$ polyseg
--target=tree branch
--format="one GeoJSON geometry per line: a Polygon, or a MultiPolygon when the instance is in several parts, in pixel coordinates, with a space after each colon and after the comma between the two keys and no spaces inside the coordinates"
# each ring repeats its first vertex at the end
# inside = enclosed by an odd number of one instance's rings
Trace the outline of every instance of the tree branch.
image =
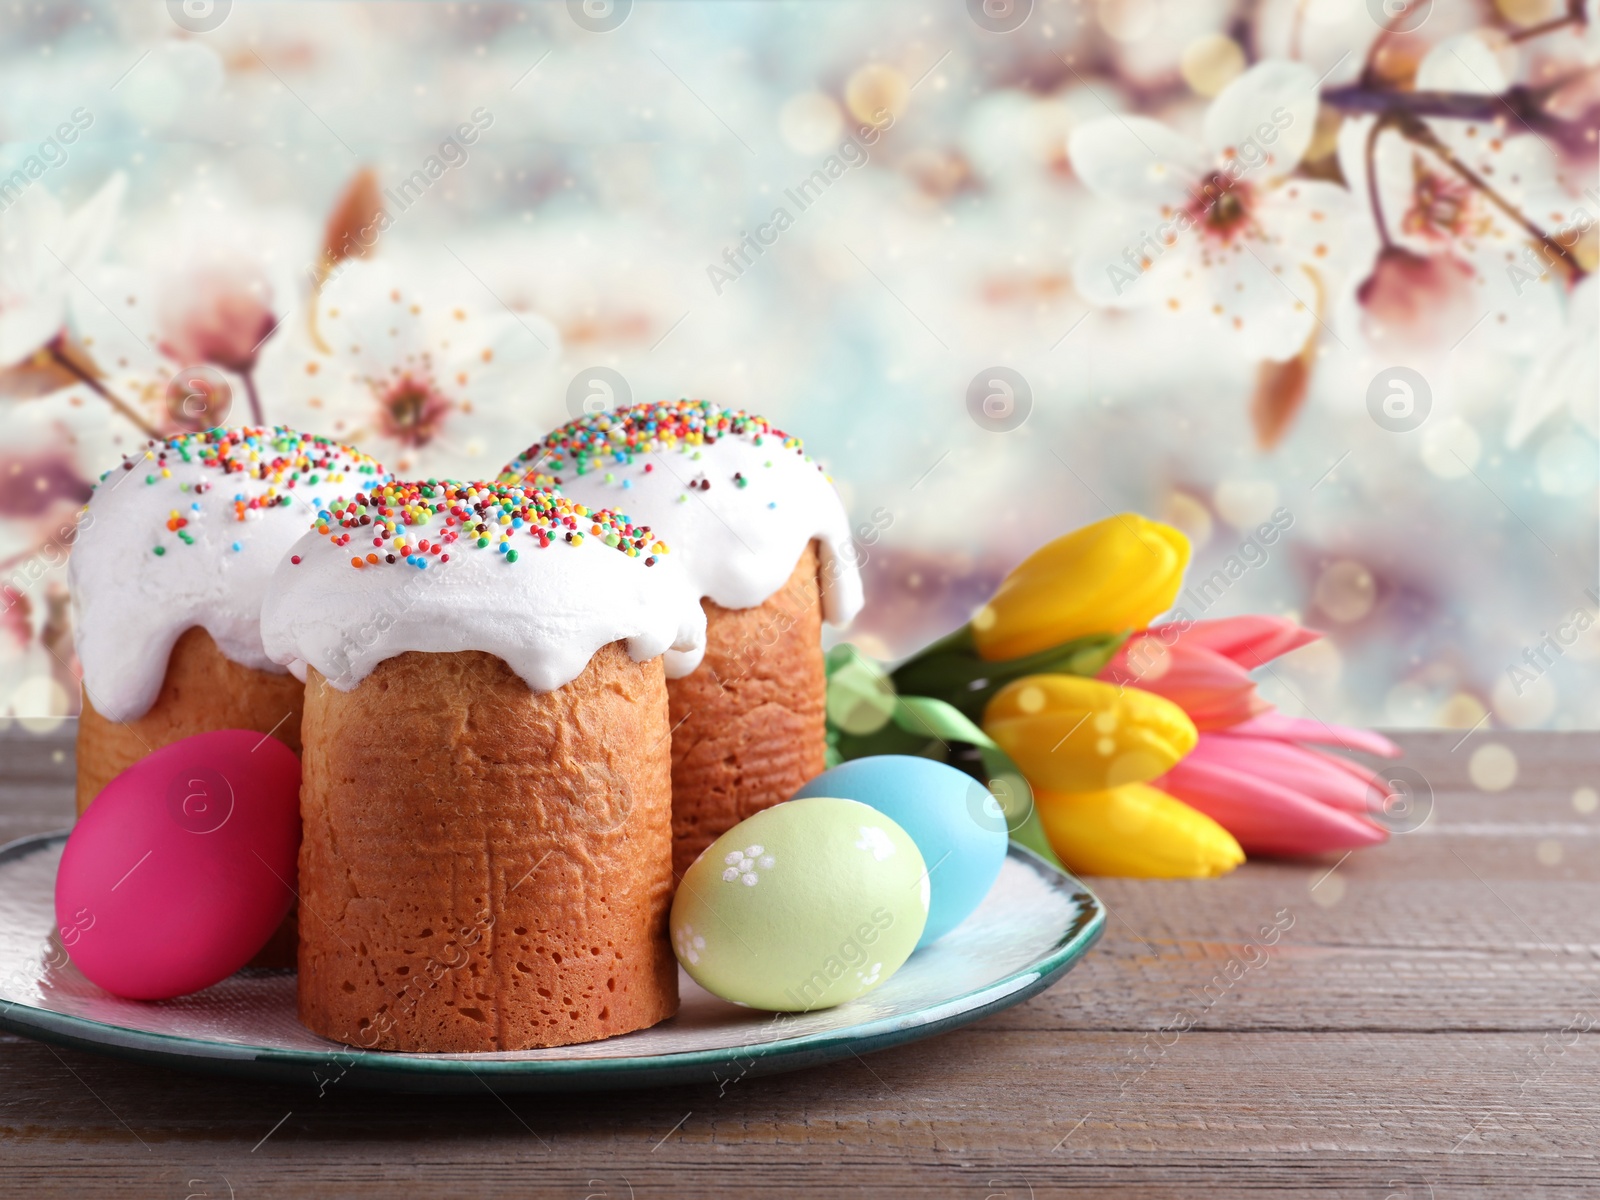
{"type": "Polygon", "coordinates": [[[112,393],[96,378],[86,371],[62,349],[60,334],[44,347],[61,367],[106,401],[113,409],[153,440],[161,440],[162,434],[121,398],[112,393]]]}
{"type": "Polygon", "coordinates": [[[1399,116],[1395,122],[1403,136],[1427,149],[1521,227],[1550,252],[1563,261],[1580,277],[1588,273],[1575,257],[1503,196],[1480,175],[1464,162],[1420,119],[1409,116],[1399,116]]]}

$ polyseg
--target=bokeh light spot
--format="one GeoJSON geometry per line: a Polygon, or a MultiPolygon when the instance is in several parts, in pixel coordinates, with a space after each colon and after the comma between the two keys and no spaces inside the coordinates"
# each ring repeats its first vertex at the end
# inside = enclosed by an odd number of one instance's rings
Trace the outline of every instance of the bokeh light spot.
{"type": "Polygon", "coordinates": [[[1511,787],[1516,781],[1518,773],[1518,763],[1514,752],[1502,743],[1490,742],[1479,746],[1470,757],[1468,765],[1469,778],[1476,787],[1485,792],[1499,792],[1511,787]]]}
{"type": "Polygon", "coordinates": [[[1377,591],[1376,582],[1370,571],[1362,564],[1353,560],[1339,560],[1327,565],[1319,575],[1314,590],[1314,599],[1317,606],[1333,620],[1343,623],[1359,621],[1370,613],[1375,604],[1377,591]]]}

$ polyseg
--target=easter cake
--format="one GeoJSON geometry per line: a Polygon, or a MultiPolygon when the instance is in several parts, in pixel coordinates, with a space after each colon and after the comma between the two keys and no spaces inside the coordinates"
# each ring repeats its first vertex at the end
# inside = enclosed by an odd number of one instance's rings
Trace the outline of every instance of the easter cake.
{"type": "MultiPolygon", "coordinates": [[[[153,442],[102,476],[80,517],[68,569],[76,647],[82,673],[82,703],[76,742],[76,808],[80,815],[113,779],[154,752],[195,735],[232,728],[272,734],[298,754],[304,685],[265,655],[260,636],[260,604],[266,584],[288,547],[302,536],[323,494],[369,484],[388,475],[375,459],[338,442],[279,426],[189,432],[153,442]]],[[[287,967],[295,962],[296,918],[293,910],[252,962],[263,967],[287,967]]]]}
{"type": "Polygon", "coordinates": [[[551,482],[578,502],[613,508],[648,524],[674,547],[706,612],[705,650],[666,655],[667,690],[672,707],[673,871],[680,877],[708,845],[738,822],[786,798],[825,767],[825,670],[820,638],[822,620],[841,626],[854,618],[862,604],[862,589],[846,512],[826,473],[804,451],[803,444],[761,418],[697,399],[644,404],[574,420],[528,448],[501,475],[502,482],[551,482]]]}
{"type": "Polygon", "coordinates": [[[369,485],[388,476],[373,458],[330,440],[275,426],[189,433],[154,442],[103,476],[79,519],[69,570],[76,644],[83,675],[83,703],[77,742],[77,808],[80,814],[111,779],[156,749],[197,733],[232,727],[273,733],[297,752],[303,686],[263,651],[260,630],[261,595],[284,553],[308,529],[318,497],[369,485]]]}
{"type": "Polygon", "coordinates": [[[270,655],[306,680],[299,876],[302,908],[298,987],[300,1018],[313,1032],[361,1048],[435,1052],[506,1051],[590,1041],[650,1026],[677,1011],[677,977],[666,925],[671,896],[671,741],[663,653],[700,651],[705,618],[675,556],[650,530],[542,487],[428,482],[379,486],[332,502],[274,575],[263,610],[263,640],[270,655]]]}

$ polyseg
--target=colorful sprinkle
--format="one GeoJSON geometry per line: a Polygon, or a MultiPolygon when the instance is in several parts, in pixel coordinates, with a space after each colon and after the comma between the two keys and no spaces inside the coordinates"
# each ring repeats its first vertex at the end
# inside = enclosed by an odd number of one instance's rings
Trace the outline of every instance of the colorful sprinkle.
{"type": "MultiPolygon", "coordinates": [[[[603,469],[605,482],[614,482],[615,474],[605,468],[632,464],[638,456],[672,450],[688,453],[691,461],[701,459],[701,449],[725,437],[748,437],[754,445],[766,445],[768,436],[779,439],[784,449],[804,456],[803,442],[771,426],[765,419],[702,400],[683,399],[635,405],[615,412],[590,414],[561,427],[520,454],[499,477],[502,484],[546,486],[560,483],[560,472],[569,471],[579,476],[603,469]]],[[[710,483],[702,481],[690,487],[707,490],[710,483]]],[[[652,463],[644,463],[645,472],[652,470],[652,463]]]]}
{"type": "MultiPolygon", "coordinates": [[[[266,484],[265,490],[253,496],[246,490],[232,490],[229,506],[233,521],[244,524],[256,513],[289,506],[294,502],[288,493],[307,471],[316,470],[326,479],[341,481],[354,477],[375,481],[389,477],[374,458],[333,440],[280,426],[212,430],[181,434],[150,443],[123,462],[122,469],[130,472],[139,461],[155,464],[144,480],[150,487],[172,479],[175,464],[193,465],[213,475],[266,484]]],[[[203,517],[202,503],[191,500],[186,514],[172,508],[163,526],[183,544],[193,546],[197,539],[185,527],[203,517]]],[[[212,479],[178,481],[179,492],[199,496],[216,486],[212,479]]],[[[231,542],[233,552],[243,552],[243,541],[231,542]]],[[[165,555],[165,547],[155,547],[154,554],[165,555]]],[[[108,471],[101,478],[102,482],[112,474],[108,471]]]]}
{"type": "MultiPolygon", "coordinates": [[[[419,483],[378,483],[348,499],[340,497],[318,513],[314,529],[336,547],[347,545],[356,531],[377,530],[389,537],[395,553],[368,552],[350,559],[353,568],[400,563],[426,570],[431,554],[442,564],[451,561],[446,549],[456,545],[495,550],[508,563],[517,563],[522,555],[511,539],[526,537],[542,550],[559,540],[578,547],[585,541],[577,526],[580,519],[594,537],[634,558],[648,545],[656,552],[645,563],[653,566],[656,556],[669,552],[666,544],[654,539],[648,526],[634,524],[628,515],[584,506],[550,488],[431,480],[419,483]],[[415,534],[396,532],[403,526],[415,534]]],[[[380,536],[372,544],[381,545],[385,539],[380,536]]]]}

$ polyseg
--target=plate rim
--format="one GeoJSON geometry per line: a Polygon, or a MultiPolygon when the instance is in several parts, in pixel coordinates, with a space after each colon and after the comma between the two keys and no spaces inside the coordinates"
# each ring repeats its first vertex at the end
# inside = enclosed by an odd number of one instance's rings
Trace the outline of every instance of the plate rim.
{"type": "MultiPolygon", "coordinates": [[[[805,1068],[934,1036],[1023,1002],[1055,983],[1101,938],[1108,917],[1104,904],[1080,879],[1014,841],[1006,854],[1042,877],[1053,888],[1068,891],[1080,910],[1068,930],[1049,950],[1028,965],[982,987],[949,998],[929,1008],[951,1010],[932,1020],[917,1021],[915,1012],[758,1044],[622,1057],[522,1059],[429,1056],[366,1050],[328,1041],[326,1051],[216,1042],[137,1029],[48,1010],[0,996],[0,1030],[39,1040],[170,1068],[259,1078],[323,1083],[316,1069],[344,1065],[338,1077],[363,1088],[433,1091],[488,1087],[488,1080],[526,1090],[569,1090],[647,1086],[719,1079],[713,1068],[744,1060],[740,1077],[805,1068]]],[[[0,847],[0,867],[65,841],[70,829],[25,836],[0,847]]]]}

